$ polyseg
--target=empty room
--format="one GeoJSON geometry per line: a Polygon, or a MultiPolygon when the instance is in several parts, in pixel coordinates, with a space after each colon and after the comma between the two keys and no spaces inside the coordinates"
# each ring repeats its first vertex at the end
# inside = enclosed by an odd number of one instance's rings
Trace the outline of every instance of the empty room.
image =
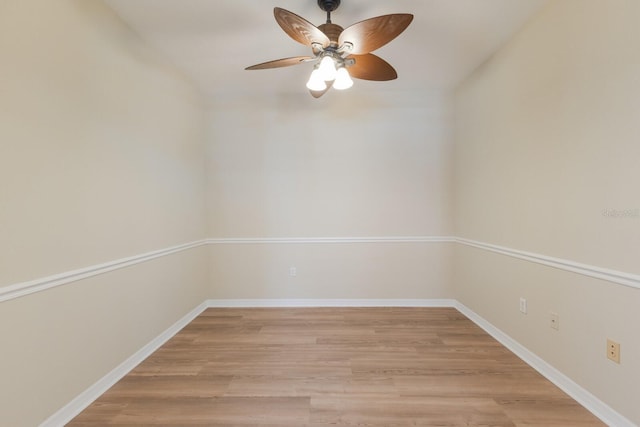
{"type": "Polygon", "coordinates": [[[639,426],[640,417],[640,0],[0,0],[0,427],[138,425],[186,426],[639,426]]]}

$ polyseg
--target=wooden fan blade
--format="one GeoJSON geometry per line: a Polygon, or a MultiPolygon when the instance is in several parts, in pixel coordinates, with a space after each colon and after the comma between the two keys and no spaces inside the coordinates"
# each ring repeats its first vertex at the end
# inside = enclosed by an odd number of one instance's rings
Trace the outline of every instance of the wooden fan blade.
{"type": "Polygon", "coordinates": [[[275,60],[262,63],[251,66],[244,69],[246,70],[256,70],[276,68],[285,67],[299,64],[305,61],[313,58],[309,56],[299,56],[295,57],[292,57],[275,60]]]}
{"type": "Polygon", "coordinates": [[[339,38],[339,46],[343,46],[346,42],[354,46],[348,53],[358,55],[369,53],[383,46],[391,41],[404,31],[413,20],[413,14],[392,14],[377,17],[365,20],[352,25],[345,29],[341,34],[339,38]]]}
{"type": "Polygon", "coordinates": [[[274,15],[276,20],[282,29],[294,40],[304,45],[311,47],[312,43],[318,43],[325,47],[329,46],[330,42],[329,38],[319,29],[311,23],[303,18],[293,13],[281,8],[276,7],[274,10],[274,15]]]}
{"type": "Polygon", "coordinates": [[[351,77],[365,80],[380,81],[385,81],[392,80],[397,78],[397,74],[394,68],[387,62],[381,58],[373,54],[369,53],[364,55],[350,55],[347,59],[355,59],[355,64],[347,68],[351,77]]]}

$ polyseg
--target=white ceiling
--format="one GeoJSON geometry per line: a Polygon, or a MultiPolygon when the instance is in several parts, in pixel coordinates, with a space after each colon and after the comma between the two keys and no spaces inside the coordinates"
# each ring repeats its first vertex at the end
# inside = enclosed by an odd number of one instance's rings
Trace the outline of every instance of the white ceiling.
{"type": "MultiPolygon", "coordinates": [[[[309,54],[309,49],[289,38],[273,19],[273,7],[278,6],[295,13],[318,25],[325,21],[326,15],[313,0],[104,0],[129,25],[187,75],[210,101],[222,97],[256,97],[303,93],[312,101],[304,86],[312,67],[310,63],[270,70],[244,71],[245,66],[285,57],[309,54]]],[[[390,82],[372,82],[357,80],[351,91],[399,91],[419,93],[453,89],[510,38],[542,7],[546,0],[342,0],[342,4],[332,15],[332,21],[344,27],[371,17],[392,13],[412,13],[415,17],[408,29],[395,40],[375,52],[394,66],[400,78],[390,82]]]]}

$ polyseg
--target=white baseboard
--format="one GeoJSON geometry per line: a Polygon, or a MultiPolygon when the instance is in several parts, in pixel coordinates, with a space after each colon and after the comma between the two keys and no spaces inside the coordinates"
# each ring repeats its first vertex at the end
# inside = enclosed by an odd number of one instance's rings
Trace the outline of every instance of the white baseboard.
{"type": "Polygon", "coordinates": [[[381,237],[318,237],[306,238],[302,237],[274,238],[210,238],[206,240],[210,244],[307,244],[343,244],[366,243],[451,243],[455,242],[455,237],[451,236],[383,236],[381,237]]]}
{"type": "Polygon", "coordinates": [[[110,372],[42,423],[41,422],[40,427],[59,427],[64,425],[69,422],[133,369],[140,363],[154,352],[194,319],[206,309],[207,305],[203,302],[146,345],[131,356],[110,372]]]}
{"type": "Polygon", "coordinates": [[[455,306],[458,310],[537,371],[546,378],[553,383],[605,423],[610,426],[615,427],[637,427],[637,425],[626,418],[576,383],[568,377],[496,327],[473,311],[461,303],[456,301],[455,306]]]}
{"type": "Polygon", "coordinates": [[[208,307],[226,308],[275,307],[289,308],[302,307],[454,307],[456,302],[454,299],[211,299],[206,301],[208,307]]]}
{"type": "Polygon", "coordinates": [[[58,427],[69,422],[112,386],[207,308],[275,307],[454,307],[528,364],[608,425],[616,427],[636,427],[638,426],[620,414],[559,371],[463,304],[453,299],[210,299],[202,303],[141,349],[42,423],[39,427],[58,427]]]}

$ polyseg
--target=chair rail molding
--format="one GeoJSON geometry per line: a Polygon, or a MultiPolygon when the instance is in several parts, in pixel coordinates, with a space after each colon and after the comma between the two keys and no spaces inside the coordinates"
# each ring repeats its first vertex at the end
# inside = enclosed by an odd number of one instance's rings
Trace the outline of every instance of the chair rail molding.
{"type": "Polygon", "coordinates": [[[0,288],[0,302],[6,301],[67,284],[130,266],[201,246],[206,245],[208,241],[205,239],[140,254],[90,266],[83,268],[24,282],[18,283],[0,288]]]}
{"type": "Polygon", "coordinates": [[[480,249],[547,266],[591,277],[634,288],[640,289],[640,275],[605,268],[535,253],[510,248],[468,239],[456,237],[455,242],[463,245],[480,249]]]}
{"type": "Polygon", "coordinates": [[[247,237],[207,238],[136,255],[32,280],[0,287],[0,303],[6,301],[77,281],[158,258],[205,245],[231,245],[304,244],[384,244],[388,243],[405,244],[431,244],[454,243],[487,251],[583,275],[634,288],[640,289],[640,275],[615,270],[535,253],[454,236],[382,236],[378,237],[247,237]]]}

